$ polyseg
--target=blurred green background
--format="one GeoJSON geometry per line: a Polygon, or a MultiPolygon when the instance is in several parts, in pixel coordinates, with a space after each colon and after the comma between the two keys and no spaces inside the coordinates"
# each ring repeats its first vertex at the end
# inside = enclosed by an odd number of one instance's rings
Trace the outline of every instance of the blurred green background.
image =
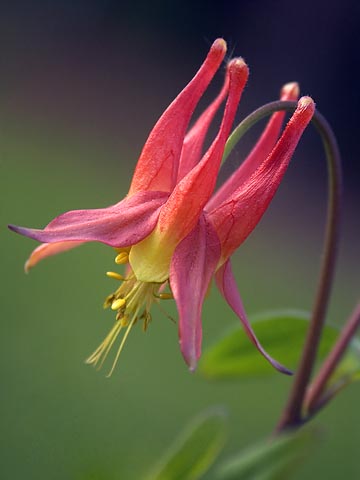
{"type": "MultiPolygon", "coordinates": [[[[194,73],[213,38],[224,35],[236,55],[244,55],[253,71],[238,118],[266,101],[275,99],[283,82],[299,79],[337,130],[345,161],[345,193],[344,228],[337,278],[329,315],[330,322],[341,324],[359,297],[359,170],[355,158],[356,136],[354,132],[350,67],[358,5],[349,1],[325,11],[312,3],[313,17],[305,10],[310,2],[304,2],[302,13],[284,13],[287,2],[225,2],[222,6],[208,2],[160,2],[148,3],[42,1],[4,4],[1,20],[1,142],[0,153],[1,191],[2,313],[1,478],[23,479],[137,479],[159,456],[188,420],[209,405],[225,405],[231,416],[226,454],[234,453],[268,435],[278,420],[291,380],[281,376],[237,382],[209,383],[187,370],[179,352],[176,326],[157,310],[147,334],[134,327],[112,378],[105,378],[106,368],[98,372],[82,362],[98,345],[113,324],[113,313],[102,310],[102,300],[115,286],[103,273],[114,268],[114,251],[102,245],[87,245],[47,261],[25,275],[21,268],[35,243],[5,230],[7,222],[40,228],[56,215],[69,209],[101,207],[114,203],[126,194],[131,175],[145,138],[159,115],[194,73]],[[306,15],[307,31],[300,30],[306,15]],[[342,100],[333,93],[342,91],[342,100]],[[341,47],[346,54],[337,57],[341,47]]],[[[320,143],[311,130],[304,137],[283,185],[260,225],[235,256],[237,280],[249,313],[285,307],[310,309],[318,269],[325,205],[326,175],[320,143]]],[[[360,440],[359,417],[360,385],[354,385],[339,396],[316,420],[324,434],[321,442],[294,479],[359,479],[358,445],[360,440]]],[[[214,288],[204,308],[204,348],[236,320],[214,288]]],[[[239,147],[236,155],[244,155],[256,137],[254,132],[239,147]]],[[[222,79],[219,74],[202,105],[214,94],[222,79]]],[[[170,302],[165,305],[172,316],[176,313],[170,302]]]]}

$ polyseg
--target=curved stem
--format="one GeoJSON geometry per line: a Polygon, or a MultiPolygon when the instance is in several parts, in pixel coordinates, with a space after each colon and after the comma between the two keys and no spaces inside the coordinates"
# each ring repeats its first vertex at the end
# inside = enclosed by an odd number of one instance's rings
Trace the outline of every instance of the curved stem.
{"type": "Polygon", "coordinates": [[[233,131],[229,137],[226,143],[222,160],[223,165],[220,174],[221,177],[227,166],[226,161],[232,151],[244,134],[249,130],[257,123],[268,116],[278,111],[283,111],[294,112],[297,106],[297,102],[291,101],[275,101],[264,105],[251,113],[243,120],[239,124],[233,131]]]}
{"type": "Polygon", "coordinates": [[[327,158],[328,178],[328,200],[325,236],[321,269],[309,327],[297,374],[286,406],[277,427],[277,431],[282,431],[302,423],[302,409],[307,386],[310,380],[324,324],[334,276],[340,230],[340,212],[342,177],[341,168],[341,158],[336,139],[328,123],[320,113],[316,111],[313,122],[321,137],[327,158]]]}
{"type": "MultiPolygon", "coordinates": [[[[341,167],[341,158],[336,139],[329,124],[319,112],[315,111],[312,122],[320,135],[322,140],[327,159],[328,179],[328,201],[326,227],[321,268],[309,326],[301,359],[288,400],[277,427],[277,433],[303,424],[302,411],[307,386],[309,382],[314,365],[324,323],[334,275],[340,227],[340,211],[342,178],[341,167]]],[[[258,121],[265,117],[279,110],[294,111],[298,103],[287,101],[276,101],[268,104],[255,111],[242,121],[229,138],[225,148],[224,159],[226,159],[242,135],[258,121]]]]}

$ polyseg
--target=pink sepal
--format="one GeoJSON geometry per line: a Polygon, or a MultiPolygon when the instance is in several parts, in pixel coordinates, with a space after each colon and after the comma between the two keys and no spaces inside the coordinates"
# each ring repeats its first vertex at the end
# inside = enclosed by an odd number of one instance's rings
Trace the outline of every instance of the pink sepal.
{"type": "Polygon", "coordinates": [[[219,259],[221,250],[219,240],[214,229],[202,214],[198,223],[189,235],[182,240],[175,250],[170,267],[170,284],[177,306],[179,317],[179,335],[181,352],[190,370],[194,370],[201,353],[202,330],[201,319],[202,305],[212,277],[219,259]]]}
{"type": "Polygon", "coordinates": [[[159,218],[158,229],[176,241],[180,241],[194,228],[200,216],[214,189],[219,168],[225,145],[231,129],[241,95],[248,77],[248,67],[241,58],[232,60],[229,64],[229,92],[222,121],[217,136],[198,164],[175,186],[160,214],[159,218]]]}
{"type": "Polygon", "coordinates": [[[192,80],[174,100],[159,119],[150,134],[144,146],[136,167],[129,192],[129,196],[141,190],[171,191],[175,185],[182,146],[191,116],[197,104],[219,67],[226,53],[226,42],[222,39],[217,39],[213,44],[204,62],[192,80]]]}
{"type": "Polygon", "coordinates": [[[138,193],[131,197],[127,197],[116,205],[100,209],[69,211],[57,217],[42,230],[21,227],[9,225],[11,230],[44,243],[49,243],[71,241],[80,241],[84,242],[97,241],[115,247],[125,247],[137,243],[150,234],[154,228],[158,219],[160,208],[169,196],[164,192],[154,192],[148,191],[138,193]]]}
{"type": "Polygon", "coordinates": [[[230,262],[229,260],[223,265],[222,265],[215,275],[216,283],[220,292],[231,308],[241,321],[246,333],[251,341],[262,355],[267,359],[274,368],[283,373],[290,375],[292,375],[292,372],[272,358],[264,349],[261,345],[256,336],[247,317],[233,274],[230,262]]]}
{"type": "MultiPolygon", "coordinates": [[[[210,199],[206,207],[206,211],[210,211],[229,197],[262,163],[270,153],[278,138],[286,111],[279,111],[272,115],[258,141],[254,147],[240,166],[210,199]]],[[[293,82],[284,86],[281,91],[280,100],[285,101],[290,100],[294,101],[298,99],[299,93],[299,88],[297,83],[293,82]]]]}
{"type": "Polygon", "coordinates": [[[66,242],[48,243],[44,243],[35,248],[28,259],[25,264],[25,272],[28,272],[32,268],[39,262],[47,257],[51,256],[67,251],[83,244],[85,242],[79,241],[64,241],[66,242]]]}
{"type": "Polygon", "coordinates": [[[304,130],[312,118],[315,108],[314,102],[308,97],[303,97],[298,101],[298,106],[273,150],[259,167],[221,204],[209,213],[209,217],[219,235],[222,247],[222,260],[226,261],[252,231],[258,223],[268,207],[280,184],[296,147],[304,130]]]}
{"type": "Polygon", "coordinates": [[[177,183],[200,161],[203,146],[205,138],[211,123],[217,111],[224,100],[228,91],[229,83],[229,71],[227,70],[223,86],[220,92],[216,98],[201,115],[185,137],[181,154],[177,178],[177,183]]]}

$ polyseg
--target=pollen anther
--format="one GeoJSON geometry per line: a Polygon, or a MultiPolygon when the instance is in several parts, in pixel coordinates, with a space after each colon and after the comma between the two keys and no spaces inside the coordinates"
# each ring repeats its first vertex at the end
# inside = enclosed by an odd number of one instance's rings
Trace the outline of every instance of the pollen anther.
{"type": "Polygon", "coordinates": [[[172,294],[173,293],[161,293],[158,295],[158,299],[159,298],[163,300],[172,299],[174,298],[172,294]]]}
{"type": "Polygon", "coordinates": [[[115,257],[115,263],[118,264],[124,264],[128,263],[129,259],[129,257],[128,253],[124,252],[120,253],[115,257]]]}
{"type": "Polygon", "coordinates": [[[120,298],[115,300],[114,300],[112,304],[111,305],[111,309],[113,310],[117,310],[124,306],[126,302],[126,300],[122,298],[120,298]]]}
{"type": "Polygon", "coordinates": [[[125,280],[125,277],[118,273],[109,271],[110,272],[106,272],[106,275],[110,278],[112,278],[116,280],[123,281],[125,280]]]}

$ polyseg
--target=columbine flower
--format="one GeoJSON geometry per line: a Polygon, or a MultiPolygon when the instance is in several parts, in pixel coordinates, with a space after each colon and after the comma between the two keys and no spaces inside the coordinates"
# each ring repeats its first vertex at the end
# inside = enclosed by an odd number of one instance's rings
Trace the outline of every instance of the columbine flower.
{"type": "MultiPolygon", "coordinates": [[[[232,274],[229,257],[256,226],[276,191],[296,146],[314,111],[314,101],[306,97],[299,100],[298,107],[279,140],[277,141],[284,114],[280,112],[273,115],[258,143],[247,159],[214,196],[213,192],[226,141],[229,135],[239,101],[248,76],[248,69],[241,57],[228,62],[223,89],[190,130],[186,133],[193,112],[200,98],[222,62],[226,52],[225,40],[218,39],[213,44],[204,62],[192,80],[170,105],[153,128],[139,158],[127,198],[114,205],[103,209],[70,211],[56,218],[42,230],[11,226],[12,230],[43,243],[32,254],[26,264],[27,270],[43,258],[75,247],[85,242],[98,241],[117,249],[116,263],[127,265],[125,277],[115,272],[108,272],[109,276],[121,282],[119,288],[106,299],[105,305],[117,312],[115,325],[103,342],[88,360],[89,363],[102,364],[121,330],[126,328],[110,373],[113,369],[131,328],[140,319],[146,329],[151,318],[150,310],[153,303],[169,297],[175,299],[179,316],[179,334],[181,351],[190,369],[194,370],[201,351],[202,330],[201,321],[202,306],[211,281],[215,277],[218,288],[230,306],[239,317],[250,339],[275,368],[286,373],[290,373],[266,353],[257,339],[248,321],[232,274]],[[227,96],[226,105],[218,134],[205,154],[201,157],[204,139],[214,115],[227,96]]],[[[282,99],[296,99],[298,94],[296,84],[289,84],[283,88],[282,99]]]]}

